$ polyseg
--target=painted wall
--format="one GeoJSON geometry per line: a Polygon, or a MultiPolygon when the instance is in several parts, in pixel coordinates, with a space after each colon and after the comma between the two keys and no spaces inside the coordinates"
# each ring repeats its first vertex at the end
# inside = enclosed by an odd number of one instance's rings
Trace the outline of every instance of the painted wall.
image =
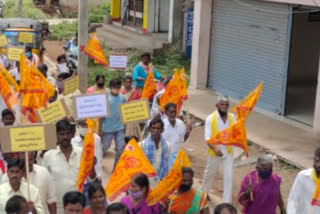
{"type": "Polygon", "coordinates": [[[289,65],[288,82],[290,84],[301,83],[305,83],[309,84],[312,83],[316,84],[318,73],[319,56],[320,42],[320,22],[308,22],[308,13],[297,13],[293,15],[292,35],[290,57],[289,65]]]}

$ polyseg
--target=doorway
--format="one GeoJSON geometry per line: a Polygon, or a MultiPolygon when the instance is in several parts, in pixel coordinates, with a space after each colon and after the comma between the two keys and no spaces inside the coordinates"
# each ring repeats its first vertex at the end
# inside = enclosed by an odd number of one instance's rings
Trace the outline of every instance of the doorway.
{"type": "Polygon", "coordinates": [[[285,113],[287,117],[310,126],[313,125],[316,91],[319,67],[320,27],[320,14],[307,12],[311,10],[304,8],[294,9],[294,12],[292,22],[292,27],[290,53],[288,73],[285,113]]]}

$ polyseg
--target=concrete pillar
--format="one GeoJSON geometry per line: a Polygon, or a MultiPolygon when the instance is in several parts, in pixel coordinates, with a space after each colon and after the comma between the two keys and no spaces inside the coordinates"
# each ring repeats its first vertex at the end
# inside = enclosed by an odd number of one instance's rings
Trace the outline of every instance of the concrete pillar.
{"type": "MultiPolygon", "coordinates": [[[[80,47],[83,46],[81,45],[86,46],[88,42],[88,0],[81,0],[79,1],[79,5],[78,14],[79,14],[78,19],[78,43],[80,47]]],[[[79,48],[78,65],[78,70],[80,77],[80,92],[85,93],[88,87],[88,58],[79,48]]]]}
{"type": "Polygon", "coordinates": [[[156,31],[156,17],[157,13],[156,9],[157,5],[157,0],[148,0],[148,14],[147,19],[148,19],[147,23],[147,27],[146,31],[149,33],[157,32],[156,31]]]}
{"type": "Polygon", "coordinates": [[[176,42],[182,39],[183,33],[184,14],[182,10],[183,0],[170,0],[170,6],[169,21],[169,25],[168,40],[170,43],[175,42],[176,42]]]}
{"type": "Polygon", "coordinates": [[[210,47],[211,39],[210,41],[211,33],[212,9],[213,0],[194,0],[194,20],[193,35],[192,52],[191,73],[190,88],[197,88],[202,89],[206,88],[207,84],[208,73],[209,61],[209,55],[210,47]]]}
{"type": "Polygon", "coordinates": [[[314,118],[313,127],[316,134],[320,136],[320,58],[319,58],[318,75],[317,87],[316,92],[315,110],[314,114],[314,118]]]}

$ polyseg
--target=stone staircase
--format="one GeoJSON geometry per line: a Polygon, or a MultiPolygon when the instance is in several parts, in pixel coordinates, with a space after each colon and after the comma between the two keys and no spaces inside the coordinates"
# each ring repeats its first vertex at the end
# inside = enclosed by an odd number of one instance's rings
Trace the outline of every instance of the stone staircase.
{"type": "Polygon", "coordinates": [[[163,33],[150,34],[144,35],[138,31],[132,30],[127,27],[123,27],[119,25],[113,24],[103,24],[103,26],[96,29],[97,34],[100,41],[105,47],[115,49],[137,49],[137,50],[150,52],[152,53],[159,49],[163,48],[166,43],[167,45],[167,34],[163,33]]]}

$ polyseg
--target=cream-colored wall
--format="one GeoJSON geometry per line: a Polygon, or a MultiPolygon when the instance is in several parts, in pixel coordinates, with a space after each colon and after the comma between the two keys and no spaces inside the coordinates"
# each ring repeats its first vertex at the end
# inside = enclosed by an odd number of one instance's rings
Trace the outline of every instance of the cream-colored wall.
{"type": "Polygon", "coordinates": [[[308,22],[308,13],[297,13],[293,15],[293,19],[291,39],[291,45],[289,65],[288,80],[288,84],[293,84],[297,83],[304,84],[315,84],[317,80],[318,72],[319,57],[320,37],[320,22],[308,22]]]}
{"type": "Polygon", "coordinates": [[[207,87],[207,83],[209,64],[209,56],[210,44],[212,8],[213,0],[194,0],[194,22],[193,33],[192,54],[191,69],[191,73],[190,88],[196,88],[203,89],[207,87]]]}

